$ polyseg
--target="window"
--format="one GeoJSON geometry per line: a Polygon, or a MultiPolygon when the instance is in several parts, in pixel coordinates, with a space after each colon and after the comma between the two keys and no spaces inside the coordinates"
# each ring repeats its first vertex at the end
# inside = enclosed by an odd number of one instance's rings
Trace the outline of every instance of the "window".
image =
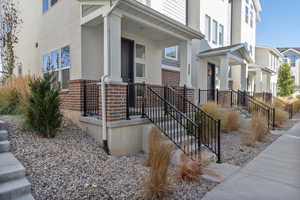
{"type": "Polygon", "coordinates": [[[206,14],[205,21],[205,31],[206,39],[209,41],[211,41],[211,18],[207,15],[206,14]]]}
{"type": "Polygon", "coordinates": [[[291,56],[290,57],[290,62],[291,66],[294,66],[292,67],[296,66],[296,57],[297,56],[293,55],[291,56]]]}
{"type": "Polygon", "coordinates": [[[136,57],[139,58],[144,59],[145,57],[145,46],[137,44],[136,47],[136,57]]]}
{"type": "Polygon", "coordinates": [[[245,21],[248,25],[249,19],[249,10],[248,6],[246,6],[245,11],[245,21]]]}
{"type": "Polygon", "coordinates": [[[215,44],[217,44],[218,30],[218,25],[217,21],[213,20],[212,33],[213,37],[212,42],[215,44]]]}
{"type": "Polygon", "coordinates": [[[250,25],[252,29],[253,27],[253,11],[251,11],[250,14],[250,25]]]}
{"type": "Polygon", "coordinates": [[[66,46],[58,50],[52,51],[51,53],[45,54],[43,55],[42,60],[43,65],[42,70],[45,74],[50,72],[54,73],[56,80],[55,87],[59,87],[63,89],[67,89],[68,87],[68,82],[70,79],[70,68],[71,64],[70,59],[70,46],[66,46]]]}
{"type": "Polygon", "coordinates": [[[252,45],[250,45],[249,50],[251,57],[253,54],[253,49],[252,45]]]}
{"type": "Polygon", "coordinates": [[[248,50],[248,43],[246,41],[244,45],[247,50],[248,50]]]}
{"type": "Polygon", "coordinates": [[[56,4],[58,0],[51,0],[51,6],[52,6],[56,4]]]}
{"type": "Polygon", "coordinates": [[[70,46],[66,46],[62,48],[61,51],[61,65],[62,69],[64,67],[70,67],[71,63],[70,62],[70,46]]]}
{"type": "Polygon", "coordinates": [[[137,63],[136,64],[136,77],[139,78],[144,78],[145,76],[145,64],[137,63]]]}
{"type": "Polygon", "coordinates": [[[224,45],[224,26],[220,24],[219,27],[219,45],[222,46],[224,45]]]}
{"type": "Polygon", "coordinates": [[[63,89],[67,89],[68,87],[68,83],[70,79],[70,70],[68,67],[67,69],[63,69],[62,71],[62,75],[61,84],[62,82],[61,87],[63,89]]]}
{"type": "Polygon", "coordinates": [[[171,59],[174,60],[178,60],[178,47],[176,46],[173,46],[165,48],[165,58],[171,59]]]}
{"type": "Polygon", "coordinates": [[[49,1],[47,0],[42,0],[43,2],[43,13],[47,12],[49,8],[49,1]]]}
{"type": "Polygon", "coordinates": [[[146,67],[146,59],[145,61],[146,55],[146,50],[145,46],[140,44],[136,44],[135,47],[136,51],[135,54],[136,54],[135,58],[136,56],[135,73],[136,78],[140,78],[142,79],[146,78],[146,71],[145,73],[146,67]]]}

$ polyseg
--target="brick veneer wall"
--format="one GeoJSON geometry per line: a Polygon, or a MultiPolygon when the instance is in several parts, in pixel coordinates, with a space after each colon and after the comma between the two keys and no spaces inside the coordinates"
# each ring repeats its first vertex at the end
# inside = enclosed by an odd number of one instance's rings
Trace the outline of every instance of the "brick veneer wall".
{"type": "Polygon", "coordinates": [[[69,83],[69,89],[65,91],[61,91],[60,93],[61,103],[61,108],[66,110],[81,111],[81,90],[82,84],[84,80],[70,80],[69,83]]]}
{"type": "Polygon", "coordinates": [[[178,86],[179,86],[180,82],[180,72],[176,71],[168,70],[163,69],[162,72],[162,81],[163,85],[178,86]]]}

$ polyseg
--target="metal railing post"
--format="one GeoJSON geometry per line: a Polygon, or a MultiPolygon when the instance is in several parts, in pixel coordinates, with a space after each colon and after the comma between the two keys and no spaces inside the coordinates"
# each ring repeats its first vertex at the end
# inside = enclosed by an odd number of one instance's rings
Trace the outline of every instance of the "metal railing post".
{"type": "Polygon", "coordinates": [[[272,115],[273,119],[273,124],[272,125],[274,130],[275,126],[275,118],[276,112],[275,108],[271,108],[273,109],[273,117],[272,115]]]}
{"type": "Polygon", "coordinates": [[[184,88],[183,94],[184,98],[183,100],[183,104],[184,108],[183,106],[183,112],[186,113],[186,104],[187,94],[186,89],[186,85],[184,85],[184,86],[183,90],[184,88]]]}
{"type": "Polygon", "coordinates": [[[231,89],[230,93],[231,91],[231,107],[233,107],[233,91],[231,89]]]}
{"type": "Polygon", "coordinates": [[[218,145],[217,143],[218,147],[218,153],[217,158],[218,156],[217,160],[217,163],[220,163],[218,164],[222,163],[221,160],[221,134],[220,136],[221,132],[221,120],[218,120],[217,124],[218,122],[218,134],[217,132],[218,136],[218,145]]]}
{"type": "Polygon", "coordinates": [[[216,89],[216,94],[217,98],[216,96],[217,104],[219,104],[219,91],[220,90],[216,89]]]}
{"type": "Polygon", "coordinates": [[[164,91],[164,99],[166,100],[164,103],[164,111],[165,113],[163,114],[167,115],[167,105],[166,101],[168,101],[169,101],[167,91],[168,93],[167,89],[168,91],[168,88],[165,84],[164,88],[163,93],[164,91]]]}
{"type": "Polygon", "coordinates": [[[86,80],[84,80],[83,85],[84,83],[83,88],[83,116],[85,116],[86,118],[87,114],[87,93],[86,89],[87,91],[86,80]]]}
{"type": "Polygon", "coordinates": [[[129,93],[130,88],[129,84],[131,83],[128,83],[127,86],[126,102],[126,119],[129,120],[130,120],[130,116],[129,103],[129,95],[130,91],[129,93]]]}
{"type": "Polygon", "coordinates": [[[142,118],[145,118],[146,114],[145,113],[145,104],[146,106],[145,100],[146,102],[145,94],[146,90],[146,86],[145,82],[143,82],[142,87],[143,90],[142,95],[142,118]]]}

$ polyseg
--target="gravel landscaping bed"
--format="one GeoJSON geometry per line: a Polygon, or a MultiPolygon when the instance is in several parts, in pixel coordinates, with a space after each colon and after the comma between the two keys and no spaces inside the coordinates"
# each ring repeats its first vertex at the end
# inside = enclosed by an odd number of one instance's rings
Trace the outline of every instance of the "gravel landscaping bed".
{"type": "MultiPolygon", "coordinates": [[[[149,168],[144,166],[144,155],[141,154],[137,155],[122,157],[113,157],[106,154],[92,138],[88,137],[85,133],[75,126],[68,122],[64,122],[64,126],[56,137],[52,139],[41,138],[35,134],[22,129],[22,120],[16,116],[0,116],[0,120],[4,120],[7,124],[9,132],[9,139],[11,143],[11,151],[22,163],[26,168],[27,177],[32,184],[32,194],[36,200],[42,200],[47,199],[51,200],[74,199],[82,200],[111,199],[121,200],[134,199],[143,199],[143,188],[145,180],[149,172],[149,168]]],[[[200,199],[210,190],[215,187],[216,183],[200,178],[196,181],[192,182],[179,183],[175,181],[174,170],[170,170],[171,193],[165,199],[176,199],[180,200],[189,199],[200,199]]]]}
{"type": "MultiPolygon", "coordinates": [[[[222,162],[231,164],[243,167],[245,165],[250,161],[254,159],[258,154],[264,150],[271,144],[279,137],[282,135],[276,135],[270,134],[266,137],[264,142],[258,142],[257,141],[255,149],[254,147],[249,147],[243,144],[242,141],[243,134],[240,130],[235,132],[227,133],[223,133],[221,136],[222,162]]],[[[283,126],[278,130],[287,130],[293,127],[296,123],[300,122],[300,114],[296,114],[298,115],[295,115],[293,120],[289,120],[283,124],[283,126]]]]}

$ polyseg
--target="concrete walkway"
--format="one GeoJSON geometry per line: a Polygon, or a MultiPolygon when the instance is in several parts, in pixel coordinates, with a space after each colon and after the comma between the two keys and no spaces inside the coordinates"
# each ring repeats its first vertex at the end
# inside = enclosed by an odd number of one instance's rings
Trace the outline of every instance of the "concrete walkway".
{"type": "Polygon", "coordinates": [[[300,200],[300,123],[298,123],[284,135],[282,136],[261,153],[251,162],[239,171],[227,179],[208,193],[206,195],[203,200],[300,200]]]}

